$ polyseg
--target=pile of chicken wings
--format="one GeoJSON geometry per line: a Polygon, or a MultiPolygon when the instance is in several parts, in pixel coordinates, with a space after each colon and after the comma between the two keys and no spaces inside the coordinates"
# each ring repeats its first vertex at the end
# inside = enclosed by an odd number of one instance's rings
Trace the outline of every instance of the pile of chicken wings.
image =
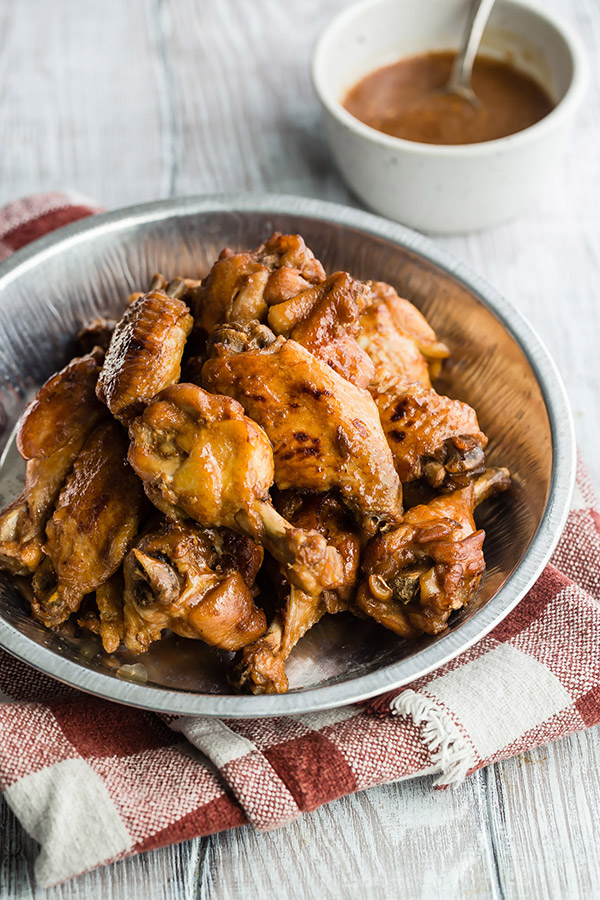
{"type": "Polygon", "coordinates": [[[203,281],[155,275],[147,292],[133,294],[119,322],[96,318],[78,334],[83,353],[45,383],[22,417],[17,441],[27,469],[23,494],[0,515],[0,567],[14,576],[38,621],[56,630],[74,616],[77,626],[99,634],[107,654],[123,646],[140,655],[167,630],[228,652],[230,683],[253,693],[285,692],[288,686],[284,663],[297,641],[327,613],[351,612],[360,619],[369,617],[406,640],[444,630],[450,614],[473,598],[485,568],[482,532],[472,518],[477,504],[510,486],[509,470],[485,468],[485,436],[470,405],[438,394],[432,384],[449,352],[419,311],[386,283],[358,281],[346,272],[327,273],[300,236],[276,233],[256,249],[240,252],[224,249],[203,281]],[[273,610],[266,595],[278,597],[273,610]]]}

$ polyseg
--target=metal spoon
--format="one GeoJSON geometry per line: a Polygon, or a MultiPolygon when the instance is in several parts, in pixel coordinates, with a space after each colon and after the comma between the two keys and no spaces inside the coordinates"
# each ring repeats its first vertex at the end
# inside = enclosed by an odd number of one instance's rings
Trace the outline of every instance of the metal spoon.
{"type": "Polygon", "coordinates": [[[469,10],[460,46],[452,67],[451,74],[443,92],[458,95],[471,103],[475,109],[482,104],[473,90],[471,83],[472,70],[477,51],[487,22],[495,0],[472,0],[469,10]]]}

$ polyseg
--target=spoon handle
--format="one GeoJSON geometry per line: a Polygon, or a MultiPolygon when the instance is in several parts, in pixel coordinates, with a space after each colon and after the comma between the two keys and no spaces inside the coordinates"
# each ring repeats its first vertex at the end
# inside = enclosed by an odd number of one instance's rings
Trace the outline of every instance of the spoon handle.
{"type": "Polygon", "coordinates": [[[449,89],[470,89],[472,68],[481,39],[495,0],[471,0],[466,23],[457,55],[454,61],[448,85],[449,89]]]}

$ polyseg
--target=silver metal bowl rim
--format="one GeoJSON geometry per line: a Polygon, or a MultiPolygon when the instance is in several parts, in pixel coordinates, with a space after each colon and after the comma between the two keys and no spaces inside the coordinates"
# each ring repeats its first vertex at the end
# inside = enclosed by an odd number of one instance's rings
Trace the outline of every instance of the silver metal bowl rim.
{"type": "Polygon", "coordinates": [[[482,278],[420,233],[361,210],[315,199],[279,194],[240,194],[192,196],[141,204],[84,219],[33,242],[0,265],[0,303],[3,289],[27,270],[81,242],[134,225],[142,225],[176,216],[220,212],[256,213],[312,217],[331,224],[356,228],[415,252],[465,285],[496,317],[521,347],[537,377],[545,403],[551,430],[553,461],[548,501],[536,533],[523,559],[496,594],[455,632],[451,631],[412,657],[390,665],[381,670],[328,685],[304,689],[280,695],[253,696],[244,695],[195,694],[121,680],[59,656],[0,619],[0,647],[40,671],[78,689],[117,702],[164,713],[230,717],[250,717],[300,714],[358,702],[404,685],[442,666],[488,634],[521,600],[545,567],[560,537],[568,515],[575,481],[576,449],[573,423],[565,389],[556,367],[543,342],[524,316],[482,278]]]}

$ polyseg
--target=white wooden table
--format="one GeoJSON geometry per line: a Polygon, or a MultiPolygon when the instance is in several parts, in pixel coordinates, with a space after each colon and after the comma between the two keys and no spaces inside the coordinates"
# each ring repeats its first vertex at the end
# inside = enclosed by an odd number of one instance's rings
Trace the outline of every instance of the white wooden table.
{"type": "MultiPolygon", "coordinates": [[[[86,0],[0,0],[0,203],[39,190],[71,187],[111,207],[173,195],[240,190],[288,192],[356,204],[334,171],[321,133],[318,108],[309,83],[308,60],[314,37],[345,0],[86,0]]],[[[475,773],[466,783],[443,792],[433,791],[430,778],[371,790],[330,804],[280,831],[262,835],[245,828],[133,858],[92,873],[46,893],[33,883],[32,866],[37,850],[4,805],[0,814],[0,897],[129,900],[163,898],[389,898],[600,898],[600,856],[597,839],[600,816],[600,728],[475,773]]],[[[566,160],[539,203],[517,222],[483,233],[439,241],[483,274],[525,312],[547,342],[565,378],[573,406],[580,445],[600,488],[600,423],[599,186],[600,104],[593,84],[566,160]]],[[[600,11],[595,0],[545,0],[575,23],[594,60],[600,45],[600,11]]]]}

